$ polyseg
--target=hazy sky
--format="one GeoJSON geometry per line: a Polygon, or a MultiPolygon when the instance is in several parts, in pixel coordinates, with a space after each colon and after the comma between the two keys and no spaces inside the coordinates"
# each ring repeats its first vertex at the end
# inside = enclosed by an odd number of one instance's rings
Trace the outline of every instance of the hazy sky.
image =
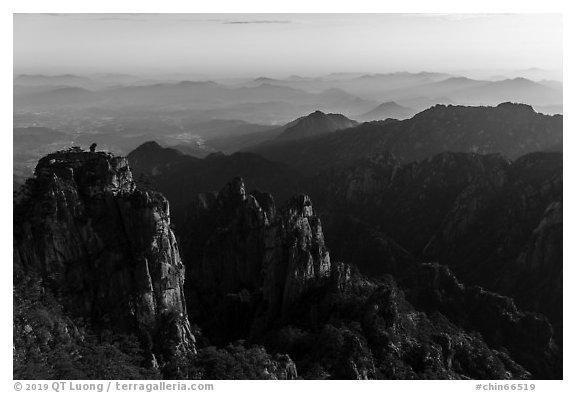
{"type": "Polygon", "coordinates": [[[194,73],[218,76],[264,75],[277,76],[294,74],[313,75],[335,72],[444,71],[477,70],[499,71],[535,68],[562,70],[562,16],[558,14],[487,15],[481,14],[456,15],[452,14],[236,14],[15,14],[14,19],[14,69],[16,73],[90,73],[94,72],[153,73],[194,73]]]}

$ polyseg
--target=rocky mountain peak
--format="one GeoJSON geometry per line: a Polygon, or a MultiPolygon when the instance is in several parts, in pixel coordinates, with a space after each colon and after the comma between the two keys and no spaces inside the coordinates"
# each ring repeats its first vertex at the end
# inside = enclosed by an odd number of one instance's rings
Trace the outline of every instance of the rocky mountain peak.
{"type": "Polygon", "coordinates": [[[20,275],[36,275],[57,297],[71,314],[90,321],[96,326],[122,333],[137,333],[153,344],[151,350],[162,363],[180,351],[194,350],[194,337],[190,331],[183,291],[184,270],[175,236],[170,226],[169,203],[160,193],[136,190],[126,158],[102,152],[87,152],[74,149],[54,153],[42,158],[36,168],[36,176],[26,182],[26,194],[14,208],[14,258],[15,282],[20,275]]]}
{"type": "Polygon", "coordinates": [[[372,121],[383,120],[392,118],[397,119],[405,119],[409,117],[414,114],[413,110],[407,107],[400,105],[393,101],[389,101],[381,104],[376,107],[368,112],[358,115],[356,118],[363,121],[372,121]]]}
{"type": "Polygon", "coordinates": [[[116,193],[133,191],[135,187],[127,159],[103,152],[88,152],[73,148],[72,149],[55,152],[40,159],[35,170],[35,176],[40,181],[49,181],[56,178],[66,181],[74,182],[80,192],[90,195],[107,192],[116,193]]]}
{"type": "Polygon", "coordinates": [[[218,199],[224,203],[236,203],[241,202],[246,200],[246,192],[244,182],[242,178],[238,177],[233,179],[228,183],[225,186],[218,194],[218,199]]]}
{"type": "Polygon", "coordinates": [[[306,195],[298,195],[291,198],[278,211],[271,195],[257,191],[246,193],[242,178],[234,178],[220,191],[214,200],[206,195],[201,195],[189,214],[189,220],[186,224],[187,231],[183,247],[188,263],[187,298],[195,319],[203,320],[215,318],[214,322],[219,327],[214,331],[226,330],[222,335],[231,338],[240,333],[246,334],[257,327],[245,320],[251,312],[258,312],[267,324],[284,317],[303,294],[330,276],[330,256],[325,246],[320,219],[315,216],[310,198],[306,195]],[[203,314],[202,310],[213,310],[225,306],[227,315],[203,314]],[[234,332],[224,325],[237,326],[234,332]],[[247,314],[240,318],[241,310],[247,314]]]}
{"type": "Polygon", "coordinates": [[[356,121],[350,119],[343,115],[331,113],[327,114],[319,110],[317,110],[308,115],[298,119],[289,127],[284,130],[275,140],[293,140],[310,137],[318,135],[325,134],[338,130],[352,127],[358,124],[356,121]]]}
{"type": "Polygon", "coordinates": [[[312,203],[309,196],[304,194],[299,194],[289,199],[286,204],[285,210],[289,216],[308,217],[314,216],[313,208],[312,203]]]}
{"type": "Polygon", "coordinates": [[[464,119],[464,116],[475,113],[478,114],[484,112],[489,112],[492,108],[493,114],[491,115],[502,117],[503,120],[510,119],[510,116],[521,114],[537,115],[532,106],[526,104],[509,102],[503,102],[493,108],[480,106],[476,107],[469,107],[458,105],[451,105],[437,104],[424,111],[423,111],[416,115],[417,118],[424,118],[429,119],[434,118],[442,119],[445,117],[460,118],[464,119]]]}
{"type": "MultiPolygon", "coordinates": [[[[520,311],[511,299],[459,281],[449,268],[438,264],[412,263],[402,268],[400,282],[386,274],[374,279],[363,277],[354,266],[332,261],[325,243],[321,222],[313,210],[311,198],[303,194],[292,197],[273,216],[265,212],[276,210],[272,196],[261,192],[242,192],[245,188],[241,179],[232,179],[216,197],[200,196],[188,223],[183,250],[189,268],[186,291],[188,307],[208,338],[219,344],[245,337],[255,341],[262,340],[276,351],[298,357],[299,353],[295,343],[312,347],[306,356],[318,356],[322,364],[330,364],[331,375],[358,379],[375,378],[378,366],[391,377],[407,377],[403,372],[422,373],[427,369],[449,378],[475,377],[525,378],[551,375],[557,356],[552,327],[542,316],[520,311]],[[229,196],[236,198],[235,208],[229,210],[214,201],[229,196]],[[390,361],[400,364],[410,364],[409,368],[389,367],[390,361]],[[337,348],[337,357],[325,347],[337,348]],[[299,341],[305,335],[307,341],[299,341]]],[[[384,256],[379,263],[391,263],[384,256]]],[[[304,372],[308,372],[306,364],[302,363],[304,372]]]]}
{"type": "Polygon", "coordinates": [[[534,114],[536,113],[531,105],[524,104],[520,103],[504,102],[505,103],[501,103],[496,107],[501,110],[510,111],[525,112],[534,114]]]}
{"type": "Polygon", "coordinates": [[[155,141],[148,141],[143,143],[133,151],[150,152],[159,151],[163,149],[163,148],[160,144],[155,141]]]}

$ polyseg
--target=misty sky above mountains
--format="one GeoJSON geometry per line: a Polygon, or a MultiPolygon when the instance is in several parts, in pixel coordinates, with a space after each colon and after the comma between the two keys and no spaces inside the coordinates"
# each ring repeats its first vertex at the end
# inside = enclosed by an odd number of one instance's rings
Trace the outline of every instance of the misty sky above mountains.
{"type": "Polygon", "coordinates": [[[562,79],[562,16],[558,14],[522,14],[518,15],[468,14],[250,14],[15,14],[14,19],[14,73],[82,73],[117,72],[139,74],[181,73],[200,77],[317,75],[335,72],[360,72],[429,71],[450,72],[487,77],[501,73],[532,69],[545,69],[556,79],[562,79]]]}

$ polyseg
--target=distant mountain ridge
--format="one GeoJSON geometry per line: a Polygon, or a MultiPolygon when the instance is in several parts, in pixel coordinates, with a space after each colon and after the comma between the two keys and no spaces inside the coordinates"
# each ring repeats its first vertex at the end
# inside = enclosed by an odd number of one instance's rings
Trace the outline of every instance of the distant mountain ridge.
{"type": "Polygon", "coordinates": [[[226,180],[236,176],[244,176],[248,187],[274,192],[281,202],[301,189],[300,182],[300,174],[287,165],[269,160],[252,153],[240,152],[229,155],[225,155],[221,153],[213,153],[202,159],[196,158],[182,153],[176,149],[164,148],[155,142],[147,142],[130,153],[127,157],[135,179],[141,184],[146,182],[151,189],[162,190],[171,203],[172,210],[176,213],[173,218],[176,225],[181,225],[184,215],[185,208],[189,205],[191,196],[201,192],[217,190],[226,180]]]}
{"type": "Polygon", "coordinates": [[[545,105],[553,103],[558,104],[562,103],[562,90],[556,89],[533,81],[525,78],[515,78],[481,84],[457,91],[449,94],[451,98],[461,102],[472,104],[484,103],[485,104],[495,104],[496,100],[500,102],[507,101],[511,101],[527,103],[531,105],[545,105]]]}
{"type": "Polygon", "coordinates": [[[377,107],[368,112],[356,116],[356,119],[362,121],[371,121],[384,120],[390,118],[402,120],[412,116],[416,113],[415,111],[410,108],[400,105],[393,101],[389,101],[381,104],[377,107]]]}
{"type": "Polygon", "coordinates": [[[89,78],[71,74],[53,75],[31,74],[20,74],[14,78],[14,85],[31,86],[43,85],[60,86],[64,85],[73,86],[80,86],[84,87],[89,85],[94,82],[89,78]]]}
{"type": "Polygon", "coordinates": [[[364,123],[355,127],[303,140],[288,141],[281,144],[263,144],[244,149],[270,159],[285,163],[306,171],[323,169],[335,165],[344,166],[360,158],[385,152],[391,152],[403,163],[419,160],[446,151],[480,153],[478,154],[500,153],[509,158],[516,158],[529,152],[540,151],[562,143],[562,115],[551,116],[537,113],[529,105],[509,103],[503,103],[495,107],[438,105],[421,112],[409,119],[401,121],[364,123]]]}
{"type": "MultiPolygon", "coordinates": [[[[282,198],[288,197],[287,189],[294,187],[300,191],[302,178],[312,178],[316,174],[333,167],[346,167],[361,159],[391,153],[400,164],[416,161],[448,151],[480,154],[499,153],[512,159],[531,152],[548,150],[561,151],[562,141],[562,116],[549,116],[536,113],[530,106],[508,103],[492,107],[435,106],[407,120],[378,121],[295,140],[281,140],[279,135],[299,123],[300,118],[277,129],[243,137],[246,144],[251,139],[257,143],[243,152],[228,156],[213,154],[202,160],[184,155],[173,149],[164,149],[157,144],[144,144],[127,156],[136,175],[142,173],[153,176],[153,180],[173,203],[174,209],[180,209],[184,207],[190,195],[181,185],[185,177],[194,190],[210,190],[230,177],[242,175],[250,186],[262,187],[282,198]]],[[[328,116],[317,114],[321,119],[328,116]]]]}
{"type": "Polygon", "coordinates": [[[339,130],[353,127],[359,124],[359,123],[340,114],[327,114],[318,110],[305,116],[300,117],[280,127],[272,127],[268,130],[248,134],[215,139],[207,142],[211,148],[229,153],[239,151],[243,151],[258,145],[272,145],[289,141],[304,139],[333,132],[339,130]]]}
{"type": "Polygon", "coordinates": [[[294,124],[284,130],[275,140],[280,141],[296,140],[326,134],[338,130],[349,128],[358,125],[358,122],[351,120],[345,116],[340,114],[326,114],[318,110],[295,121],[294,124]]]}
{"type": "MultiPolygon", "coordinates": [[[[253,278],[242,269],[255,270],[248,261],[269,261],[283,254],[272,250],[269,237],[257,240],[277,212],[271,198],[259,191],[254,191],[252,200],[244,183],[235,180],[218,195],[210,193],[195,197],[196,189],[210,190],[219,176],[241,176],[257,190],[275,190],[281,201],[291,194],[305,192],[313,199],[334,261],[355,264],[363,272],[373,277],[392,275],[406,292],[406,299],[431,312],[438,310],[446,317],[469,329],[480,332],[489,345],[508,348],[511,357],[536,375],[557,377],[560,371],[556,348],[550,339],[558,334],[557,343],[562,343],[562,246],[562,154],[541,152],[562,149],[562,117],[537,114],[530,105],[503,103],[495,107],[434,106],[407,120],[378,121],[308,137],[259,145],[260,152],[210,156],[201,161],[174,157],[174,161],[163,163],[151,181],[174,202],[174,216],[186,217],[186,222],[177,222],[177,231],[183,239],[192,239],[184,247],[188,259],[198,264],[201,285],[214,281],[222,291],[217,302],[212,304],[211,287],[191,299],[205,298],[190,308],[208,317],[203,329],[218,332],[216,336],[232,340],[242,336],[238,331],[255,332],[261,327],[246,315],[258,315],[260,296],[253,292],[253,278]],[[500,324],[502,316],[516,314],[517,306],[530,311],[544,313],[533,321],[547,333],[540,335],[527,326],[520,329],[500,324]],[[222,277],[222,261],[234,261],[239,277],[227,270],[222,277]],[[205,253],[194,243],[208,234],[214,236],[205,243],[210,251],[205,253]],[[227,194],[233,189],[233,202],[223,202],[220,194],[227,194]],[[209,211],[215,210],[234,215],[231,221],[209,211]],[[535,345],[544,356],[525,348],[527,342],[535,345]],[[248,211],[236,205],[237,201],[248,201],[248,211]],[[213,310],[224,313],[214,318],[213,310]],[[234,314],[228,313],[229,307],[238,311],[234,314]],[[463,281],[458,282],[451,270],[463,281]]],[[[162,154],[141,150],[135,157],[150,162],[162,154]]],[[[136,160],[133,165],[135,172],[150,170],[136,160]]],[[[303,197],[304,210],[310,208],[309,198],[303,197]]],[[[312,220],[309,227],[318,235],[319,230],[312,220]]],[[[284,131],[299,124],[296,119],[284,131]]],[[[302,303],[311,304],[315,294],[302,303]]]]}
{"type": "Polygon", "coordinates": [[[72,80],[68,86],[65,79],[61,78],[47,82],[15,84],[14,93],[15,104],[19,107],[40,107],[71,106],[80,104],[101,105],[152,106],[160,105],[164,107],[185,105],[189,108],[210,112],[206,114],[211,119],[247,120],[258,123],[261,119],[246,119],[229,115],[235,113],[233,108],[238,105],[257,104],[263,106],[262,110],[266,109],[265,105],[276,103],[284,103],[283,112],[294,114],[319,108],[324,110],[339,111],[349,110],[354,111],[365,110],[374,105],[373,101],[360,98],[346,91],[328,88],[318,92],[312,92],[284,84],[263,83],[251,86],[228,86],[212,81],[195,81],[163,82],[141,85],[118,85],[99,90],[88,83],[81,85],[72,80]],[[83,89],[86,97],[82,97],[82,101],[78,103],[78,93],[72,95],[72,89],[83,89]],[[228,112],[227,116],[221,115],[228,112]]]}

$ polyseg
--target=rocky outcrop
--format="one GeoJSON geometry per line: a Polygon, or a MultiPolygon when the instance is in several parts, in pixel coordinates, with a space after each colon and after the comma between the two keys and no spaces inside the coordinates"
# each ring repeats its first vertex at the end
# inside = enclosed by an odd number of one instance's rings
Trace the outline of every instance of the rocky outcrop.
{"type": "Polygon", "coordinates": [[[560,378],[561,374],[558,364],[561,354],[554,340],[554,328],[542,314],[523,312],[517,308],[513,299],[488,291],[478,286],[466,286],[460,283],[448,267],[436,264],[422,264],[409,276],[403,280],[402,285],[406,290],[409,301],[416,306],[428,312],[440,312],[456,324],[467,330],[474,330],[480,333],[486,342],[493,348],[507,347],[511,357],[531,371],[536,378],[560,378]]]}
{"type": "Polygon", "coordinates": [[[562,344],[563,320],[563,213],[562,201],[551,203],[547,208],[541,220],[535,228],[515,262],[506,267],[503,277],[512,277],[521,273],[522,280],[511,280],[502,284],[510,288],[510,293],[522,304],[531,304],[534,309],[548,315],[555,329],[555,335],[558,341],[562,344]]]}
{"type": "Polygon", "coordinates": [[[264,325],[289,314],[292,306],[302,295],[322,282],[329,280],[331,269],[330,257],[325,245],[320,219],[314,215],[312,204],[308,196],[300,195],[291,198],[284,207],[277,210],[272,195],[259,192],[247,193],[242,179],[236,178],[230,182],[217,194],[200,194],[191,206],[182,245],[187,258],[188,277],[186,285],[190,308],[198,320],[212,319],[219,326],[209,330],[212,335],[217,331],[229,338],[257,329],[252,320],[262,320],[264,325]],[[232,324],[234,331],[220,332],[232,324]]]}
{"type": "Polygon", "coordinates": [[[274,326],[266,335],[266,346],[276,351],[289,353],[299,366],[299,375],[307,379],[481,379],[526,379],[533,375],[508,354],[505,347],[493,347],[487,344],[479,334],[463,328],[438,312],[426,312],[410,303],[402,290],[390,275],[376,280],[370,280],[338,264],[334,264],[333,283],[340,283],[329,290],[317,291],[307,297],[300,303],[298,315],[281,327],[274,326]]]}
{"type": "Polygon", "coordinates": [[[298,375],[296,365],[288,355],[281,354],[277,354],[274,359],[266,369],[266,373],[270,379],[279,380],[294,380],[298,378],[298,375]]]}
{"type": "Polygon", "coordinates": [[[533,232],[530,240],[523,251],[519,256],[517,260],[518,265],[534,270],[539,270],[547,260],[561,260],[561,254],[561,241],[557,242],[561,238],[563,218],[563,211],[562,202],[553,202],[547,208],[540,222],[533,232]],[[556,238],[552,241],[547,241],[552,237],[556,238]]]}
{"type": "Polygon", "coordinates": [[[551,326],[543,316],[519,311],[512,300],[477,287],[464,287],[446,267],[418,263],[389,244],[387,249],[401,261],[397,269],[403,278],[399,284],[389,274],[374,278],[363,277],[355,267],[330,260],[321,225],[308,196],[298,194],[277,210],[271,195],[259,192],[247,192],[242,180],[236,177],[217,194],[200,194],[190,208],[183,248],[188,265],[187,296],[189,307],[208,338],[214,342],[226,342],[246,338],[253,343],[263,343],[271,353],[285,353],[298,364],[298,374],[305,378],[334,378],[357,379],[392,378],[504,379],[547,378],[556,376],[559,360],[551,326]]]}
{"type": "MultiPolygon", "coordinates": [[[[286,270],[286,275],[282,297],[282,309],[285,313],[295,301],[304,293],[316,284],[330,277],[331,267],[329,254],[325,244],[320,219],[314,215],[312,203],[307,195],[299,195],[290,199],[282,211],[280,223],[282,232],[280,239],[284,240],[274,246],[287,256],[287,260],[273,259],[268,260],[267,271],[279,271],[286,270]]],[[[270,298],[271,302],[276,301],[271,294],[270,298]]],[[[277,273],[271,275],[278,277],[277,273]]],[[[278,255],[278,251],[272,253],[278,255]]]]}
{"type": "Polygon", "coordinates": [[[460,193],[477,180],[488,179],[489,184],[501,183],[511,162],[498,155],[485,155],[445,152],[419,162],[401,165],[392,154],[383,154],[359,160],[355,164],[343,169],[333,169],[320,174],[311,185],[316,200],[331,211],[345,211],[369,223],[375,224],[382,231],[390,235],[402,246],[417,255],[433,235],[460,193]]]}
{"type": "Polygon", "coordinates": [[[357,264],[363,273],[373,276],[388,273],[397,275],[412,265],[410,259],[438,262],[449,266],[465,284],[481,286],[492,291],[513,297],[521,308],[542,313],[549,318],[557,333],[562,332],[562,223],[561,219],[562,183],[562,153],[531,153],[512,162],[498,155],[482,155],[446,152],[419,162],[401,165],[392,156],[359,160],[356,164],[344,169],[334,169],[324,172],[309,184],[316,202],[328,213],[324,223],[333,256],[345,262],[357,264]]]}
{"type": "Polygon", "coordinates": [[[508,164],[501,173],[476,177],[456,197],[450,209],[422,252],[426,260],[434,260],[450,266],[465,282],[477,284],[499,293],[514,297],[521,307],[546,314],[559,333],[562,329],[562,155],[558,153],[532,153],[508,164]]]}
{"type": "MultiPolygon", "coordinates": [[[[72,315],[87,318],[96,331],[138,332],[148,354],[147,365],[164,365],[163,370],[181,378],[199,376],[241,376],[253,378],[442,379],[498,379],[561,378],[562,362],[551,324],[541,315],[521,311],[510,298],[459,281],[446,266],[420,263],[381,230],[348,220],[342,222],[350,227],[339,236],[368,237],[366,243],[353,242],[347,258],[352,262],[365,256],[357,245],[366,244],[368,254],[375,253],[385,268],[370,278],[361,275],[356,267],[330,259],[321,222],[308,195],[299,194],[277,208],[272,195],[258,191],[248,192],[242,178],[234,178],[218,193],[199,194],[192,202],[180,234],[185,270],[171,225],[167,200],[158,193],[137,190],[125,159],[106,154],[73,150],[49,155],[38,164],[35,178],[28,180],[21,199],[15,206],[14,237],[15,283],[38,276],[41,290],[48,288],[72,315]],[[200,350],[193,357],[184,356],[195,350],[195,336],[200,350]],[[195,323],[192,335],[187,310],[195,323]]],[[[439,201],[441,197],[462,195],[462,188],[487,174],[497,174],[495,185],[504,188],[500,168],[511,177],[509,163],[499,157],[477,158],[446,153],[423,164],[398,168],[391,157],[376,158],[366,164],[377,169],[380,161],[385,168],[371,180],[354,184],[353,203],[328,207],[351,207],[373,199],[382,184],[389,188],[383,195],[388,198],[403,187],[424,183],[422,193],[413,196],[406,188],[397,198],[405,198],[404,203],[438,202],[438,211],[417,210],[416,218],[432,217],[437,224],[454,199],[439,201]],[[446,174],[465,173],[474,168],[479,177],[453,178],[446,174]]],[[[557,258],[561,219],[561,203],[551,203],[514,264],[538,274],[548,269],[541,259],[557,258]]],[[[527,193],[543,174],[534,177],[538,156],[520,162],[513,168],[532,168],[521,184],[520,207],[538,206],[542,190],[555,191],[554,181],[539,191],[527,193]]],[[[31,329],[43,332],[41,323],[26,328],[29,319],[19,316],[19,335],[27,338],[31,329]]],[[[372,213],[403,213],[402,206],[382,203],[372,213]]],[[[476,206],[491,205],[481,198],[476,206]]],[[[467,225],[449,227],[467,231],[467,225]]]]}
{"type": "Polygon", "coordinates": [[[14,259],[15,281],[22,275],[37,275],[73,315],[84,318],[99,327],[127,333],[138,332],[156,356],[167,358],[179,351],[194,351],[194,337],[190,331],[184,297],[184,270],[175,236],[170,227],[170,214],[168,201],[161,194],[136,190],[127,160],[107,153],[84,152],[78,149],[52,153],[40,160],[35,171],[35,177],[27,181],[25,195],[15,207],[14,218],[14,259]]]}

